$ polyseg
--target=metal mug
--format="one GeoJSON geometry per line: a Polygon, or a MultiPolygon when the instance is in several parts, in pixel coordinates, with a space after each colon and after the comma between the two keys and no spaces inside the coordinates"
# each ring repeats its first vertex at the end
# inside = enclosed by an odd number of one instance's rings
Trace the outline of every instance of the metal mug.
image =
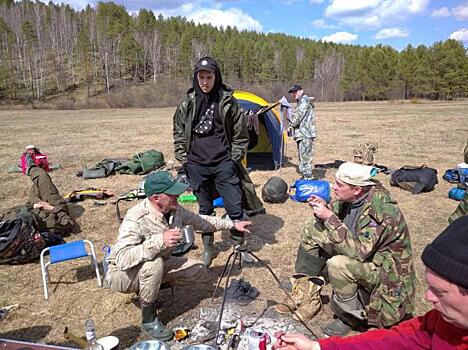
{"type": "Polygon", "coordinates": [[[182,239],[183,243],[187,244],[191,244],[194,243],[195,239],[195,234],[193,229],[191,225],[187,225],[183,227],[181,231],[182,239]]]}

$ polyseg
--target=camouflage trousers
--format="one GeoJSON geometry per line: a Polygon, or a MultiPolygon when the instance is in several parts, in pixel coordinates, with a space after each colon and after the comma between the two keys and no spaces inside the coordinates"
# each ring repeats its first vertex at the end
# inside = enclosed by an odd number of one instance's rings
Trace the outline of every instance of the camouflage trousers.
{"type": "Polygon", "coordinates": [[[298,158],[299,162],[298,167],[299,172],[303,178],[312,178],[312,164],[314,148],[314,138],[307,138],[296,141],[298,150],[298,158]]]}
{"type": "Polygon", "coordinates": [[[457,207],[454,211],[450,216],[448,220],[450,224],[451,223],[461,216],[468,215],[468,189],[467,189],[463,198],[457,207]]]}
{"type": "Polygon", "coordinates": [[[348,256],[340,254],[334,247],[334,244],[328,238],[328,232],[325,226],[320,222],[313,218],[307,222],[304,228],[301,243],[302,248],[311,256],[319,256],[327,258],[326,263],[328,272],[329,280],[337,297],[341,299],[348,299],[356,295],[358,288],[362,288],[370,293],[379,282],[380,274],[380,268],[371,262],[361,262],[348,256]]]}
{"type": "Polygon", "coordinates": [[[202,282],[207,278],[206,267],[199,261],[182,257],[170,256],[164,259],[161,256],[154,260],[145,262],[128,270],[122,271],[115,264],[110,264],[106,276],[106,281],[109,287],[114,290],[123,293],[138,293],[141,300],[148,303],[152,303],[156,301],[161,283],[167,282],[173,286],[178,285],[187,285],[196,282],[202,282]]]}

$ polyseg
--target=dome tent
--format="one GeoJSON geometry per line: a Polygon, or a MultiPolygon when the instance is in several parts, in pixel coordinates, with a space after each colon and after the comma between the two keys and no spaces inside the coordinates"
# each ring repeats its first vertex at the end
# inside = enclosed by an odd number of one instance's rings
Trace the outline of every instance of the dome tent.
{"type": "Polygon", "coordinates": [[[267,109],[272,106],[262,98],[252,93],[244,91],[236,90],[234,96],[242,109],[251,111],[255,113],[265,107],[267,111],[259,115],[258,134],[253,129],[249,129],[249,143],[246,161],[246,168],[268,170],[280,168],[284,162],[284,147],[286,140],[286,133],[284,129],[282,120],[279,111],[275,108],[267,109]]]}

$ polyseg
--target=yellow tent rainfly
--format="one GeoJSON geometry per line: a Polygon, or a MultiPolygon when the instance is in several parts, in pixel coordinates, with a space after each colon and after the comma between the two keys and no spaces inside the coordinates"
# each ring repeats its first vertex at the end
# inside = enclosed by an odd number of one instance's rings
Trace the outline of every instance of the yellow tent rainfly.
{"type": "Polygon", "coordinates": [[[284,161],[284,148],[286,140],[286,133],[283,126],[286,124],[282,120],[279,112],[278,103],[270,104],[262,98],[252,93],[238,90],[234,92],[234,96],[242,109],[256,113],[260,111],[258,121],[253,121],[249,120],[249,136],[250,140],[246,160],[246,167],[254,169],[276,169],[281,167],[284,161]]]}

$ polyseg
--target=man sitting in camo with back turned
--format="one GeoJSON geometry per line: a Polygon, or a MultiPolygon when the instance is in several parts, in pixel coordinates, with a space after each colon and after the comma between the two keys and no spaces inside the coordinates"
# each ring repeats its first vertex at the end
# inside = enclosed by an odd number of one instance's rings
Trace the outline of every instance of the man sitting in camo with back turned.
{"type": "MultiPolygon", "coordinates": [[[[308,200],[314,215],[306,223],[303,230],[303,236],[297,253],[296,268],[297,275],[292,278],[293,284],[303,285],[303,280],[320,273],[326,264],[333,293],[331,305],[338,318],[323,329],[327,335],[344,335],[351,329],[350,325],[357,327],[363,326],[387,327],[399,322],[412,314],[414,309],[415,278],[412,260],[412,252],[409,234],[405,220],[396,203],[381,185],[371,180],[375,170],[371,167],[353,163],[344,163],[338,169],[333,187],[336,200],[329,205],[321,198],[313,196],[308,200]]],[[[309,301],[308,290],[304,290],[299,294],[305,301],[294,299],[299,306],[297,312],[302,318],[309,319],[318,311],[309,301]]],[[[278,312],[286,312],[294,304],[286,302],[277,306],[278,312]]]]}

